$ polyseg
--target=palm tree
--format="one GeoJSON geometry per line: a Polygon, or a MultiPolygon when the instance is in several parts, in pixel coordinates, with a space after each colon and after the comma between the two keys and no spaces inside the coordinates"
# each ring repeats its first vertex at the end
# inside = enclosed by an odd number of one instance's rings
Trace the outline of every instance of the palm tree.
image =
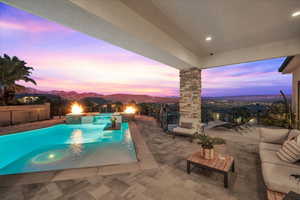
{"type": "Polygon", "coordinates": [[[31,67],[26,66],[26,62],[21,60],[15,56],[13,57],[9,57],[8,55],[4,54],[2,58],[2,56],[0,56],[0,101],[1,99],[3,105],[7,105],[8,102],[14,98],[15,94],[15,92],[25,88],[23,86],[16,84],[16,81],[18,81],[22,80],[26,82],[30,82],[36,85],[36,82],[32,79],[30,78],[33,68],[31,67]]]}

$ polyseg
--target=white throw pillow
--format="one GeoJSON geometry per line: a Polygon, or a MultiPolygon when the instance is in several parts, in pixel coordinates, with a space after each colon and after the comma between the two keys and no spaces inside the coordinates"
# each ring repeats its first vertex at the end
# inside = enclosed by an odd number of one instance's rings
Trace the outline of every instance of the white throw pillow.
{"type": "Polygon", "coordinates": [[[298,136],[295,138],[289,139],[284,142],[282,146],[277,153],[276,153],[279,158],[283,161],[290,163],[294,163],[300,160],[300,144],[297,142],[300,141],[300,136],[298,136]]]}

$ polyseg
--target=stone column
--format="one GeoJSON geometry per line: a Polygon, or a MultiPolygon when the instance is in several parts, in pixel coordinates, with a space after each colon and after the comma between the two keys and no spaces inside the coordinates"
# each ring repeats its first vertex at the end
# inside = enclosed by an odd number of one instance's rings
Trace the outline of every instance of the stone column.
{"type": "Polygon", "coordinates": [[[193,122],[193,127],[197,129],[195,130],[200,130],[201,124],[201,70],[197,68],[190,68],[192,69],[185,70],[181,70],[180,73],[180,99],[179,103],[180,111],[180,122],[193,122]]]}

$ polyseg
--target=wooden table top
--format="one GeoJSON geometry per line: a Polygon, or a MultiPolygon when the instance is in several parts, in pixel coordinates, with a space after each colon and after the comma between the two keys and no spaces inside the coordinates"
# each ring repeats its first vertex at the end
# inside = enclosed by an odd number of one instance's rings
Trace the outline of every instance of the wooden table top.
{"type": "Polygon", "coordinates": [[[209,160],[205,159],[201,156],[201,152],[199,151],[189,156],[187,160],[194,163],[208,167],[214,169],[221,171],[227,172],[230,170],[232,163],[233,165],[234,158],[231,156],[227,155],[223,155],[219,154],[216,152],[214,154],[214,159],[209,160]]]}
{"type": "Polygon", "coordinates": [[[278,192],[273,191],[268,189],[267,192],[267,194],[268,200],[283,200],[285,196],[285,194],[278,192]]]}

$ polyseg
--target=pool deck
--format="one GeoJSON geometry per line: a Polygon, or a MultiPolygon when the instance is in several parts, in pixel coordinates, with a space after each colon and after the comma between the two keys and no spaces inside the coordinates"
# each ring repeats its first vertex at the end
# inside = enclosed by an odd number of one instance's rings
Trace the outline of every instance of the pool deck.
{"type": "Polygon", "coordinates": [[[15,134],[13,133],[19,132],[31,130],[35,129],[48,127],[51,126],[58,124],[64,123],[65,118],[64,117],[60,118],[56,117],[56,118],[48,120],[40,121],[33,122],[29,123],[15,125],[3,127],[0,127],[0,135],[15,134]]]}
{"type": "Polygon", "coordinates": [[[139,116],[136,121],[130,123],[130,130],[137,149],[138,158],[140,159],[138,166],[130,164],[124,165],[107,166],[102,168],[88,168],[65,170],[57,172],[52,172],[32,173],[28,176],[24,175],[8,175],[0,177],[0,200],[27,200],[31,199],[36,200],[62,200],[66,199],[71,200],[161,200],[180,200],[184,199],[199,200],[253,200],[266,199],[266,193],[261,174],[260,163],[257,151],[258,145],[256,130],[252,129],[243,135],[238,133],[224,130],[212,130],[207,133],[223,137],[227,140],[227,145],[221,145],[216,147],[217,151],[230,154],[236,159],[236,173],[230,175],[230,180],[229,189],[223,188],[223,178],[220,174],[198,169],[194,169],[190,175],[186,173],[186,160],[187,156],[194,152],[199,150],[199,146],[194,143],[190,143],[187,138],[179,137],[173,138],[163,132],[152,118],[139,116]]]}

